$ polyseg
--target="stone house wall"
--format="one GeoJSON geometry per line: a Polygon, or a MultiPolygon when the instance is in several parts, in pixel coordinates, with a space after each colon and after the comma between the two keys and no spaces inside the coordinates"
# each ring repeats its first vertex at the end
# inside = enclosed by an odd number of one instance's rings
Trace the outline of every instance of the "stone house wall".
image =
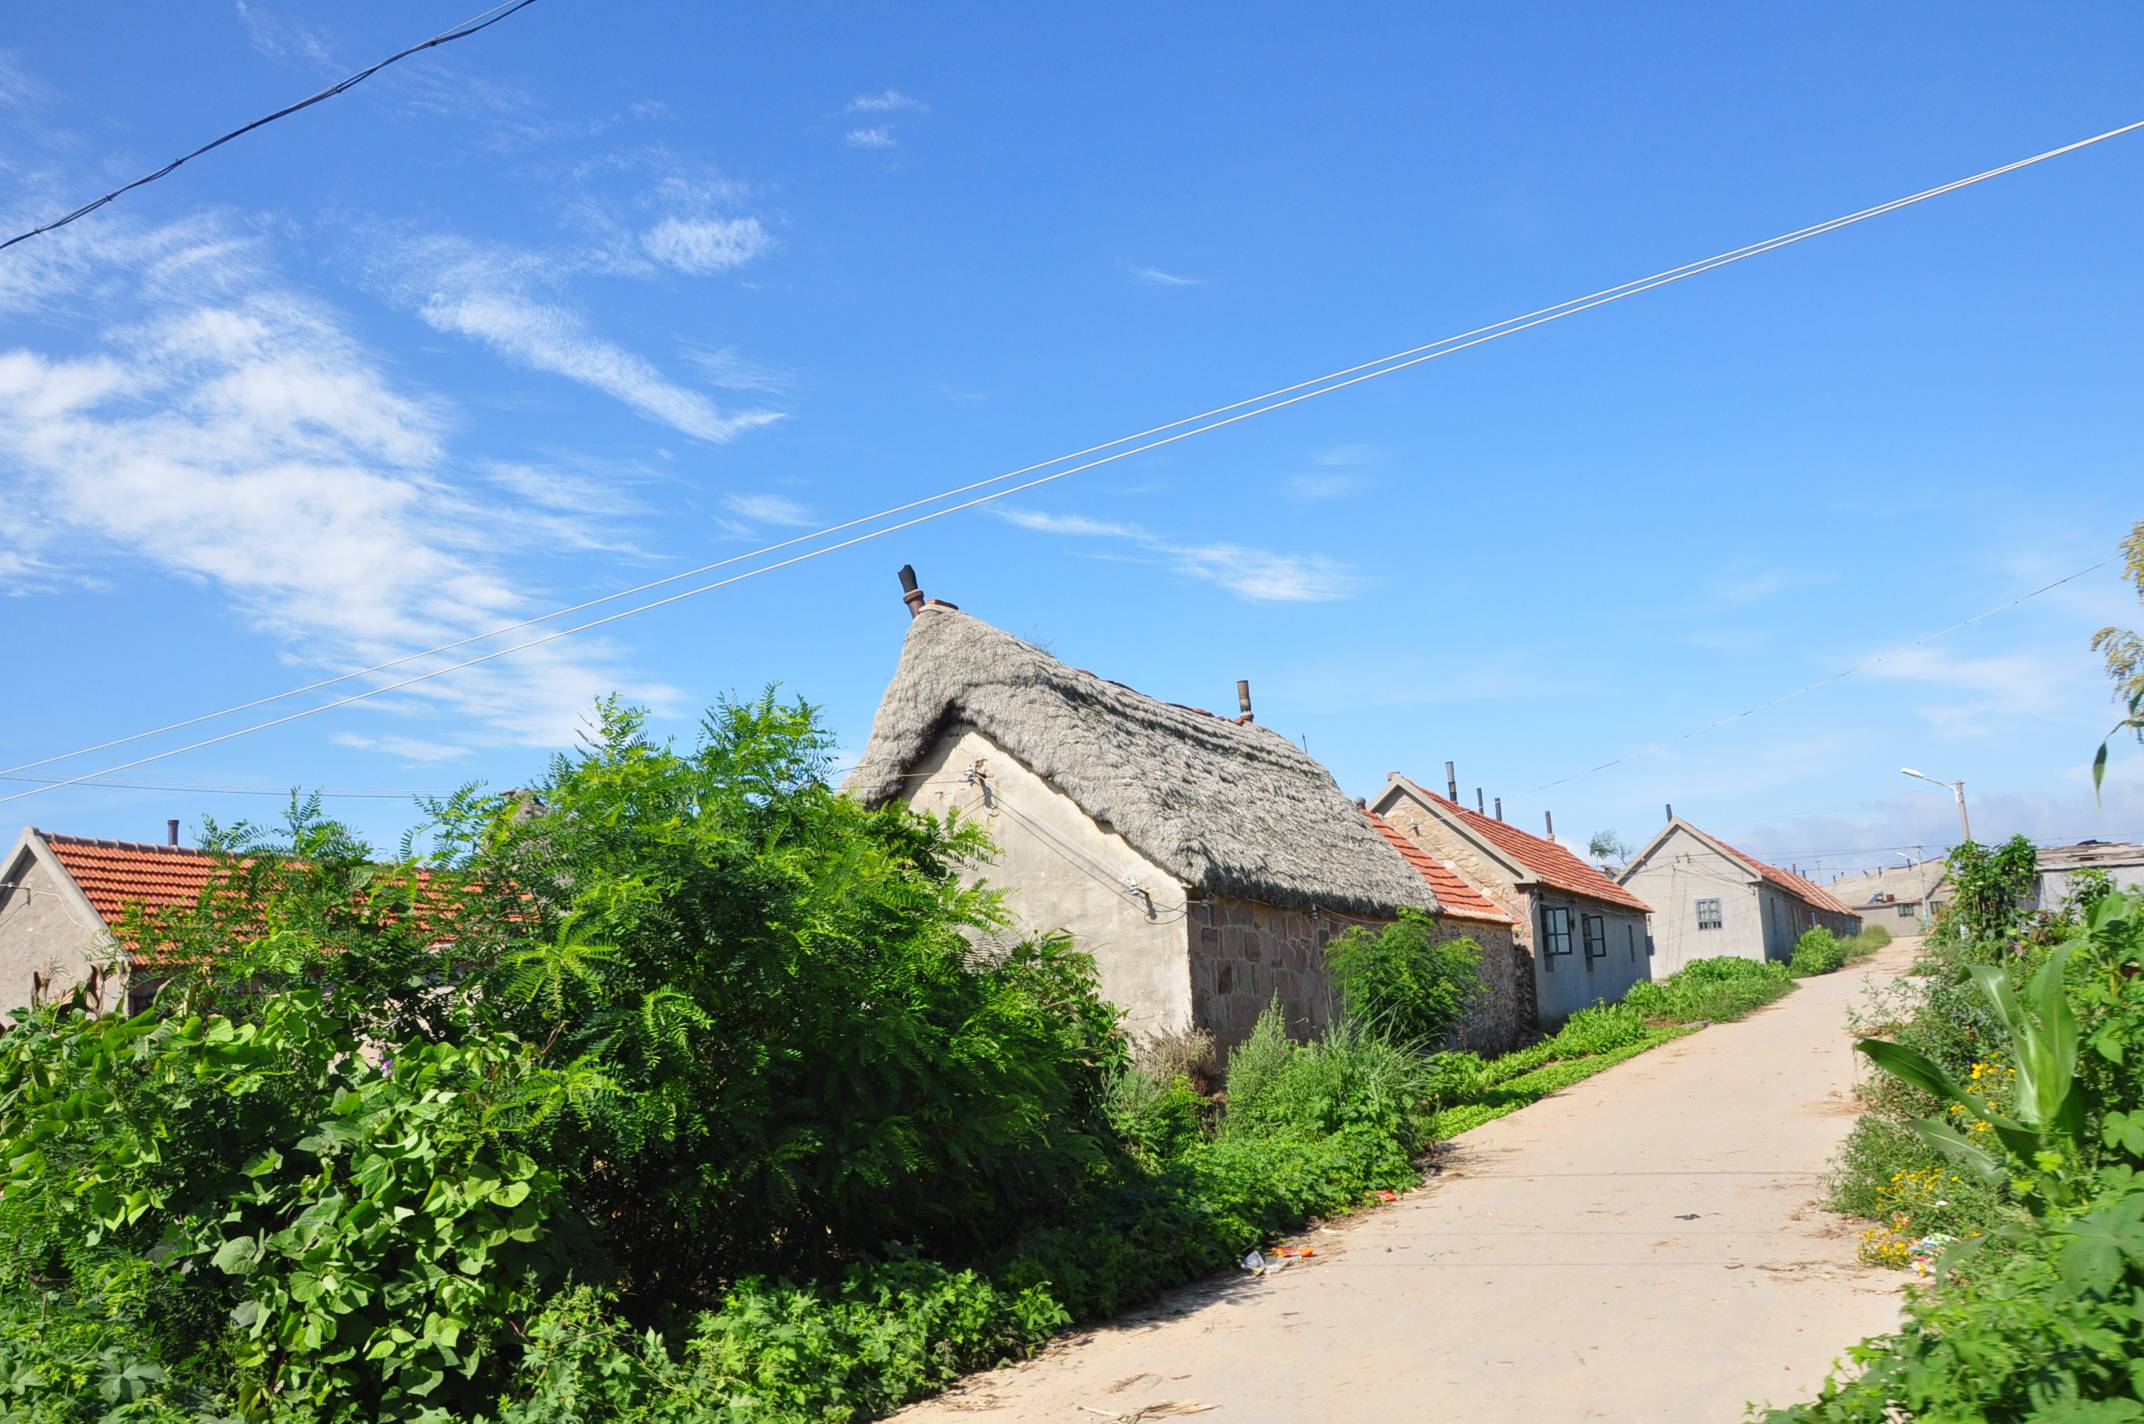
{"type": "Polygon", "coordinates": [[[1222,1054],[1248,1036],[1260,1013],[1278,994],[1291,1034],[1300,1039],[1314,1036],[1333,1020],[1334,1004],[1324,955],[1331,938],[1357,922],[1223,896],[1208,896],[1192,902],[1187,908],[1193,1026],[1210,1033],[1222,1054]]]}
{"type": "MultiPolygon", "coordinates": [[[[102,922],[74,888],[48,864],[25,847],[12,865],[0,866],[0,1027],[12,1021],[14,1012],[30,1004],[34,976],[47,975],[56,993],[64,993],[85,980],[92,969],[114,957],[114,943],[102,922]]],[[[106,1004],[115,1004],[122,984],[114,981],[105,989],[106,1004]]]]}
{"type": "Polygon", "coordinates": [[[1481,1001],[1457,1029],[1451,1046],[1488,1056],[1508,1052],[1530,1040],[1539,1030],[1531,956],[1518,944],[1511,926],[1447,918],[1438,920],[1439,941],[1463,937],[1473,939],[1482,949],[1481,972],[1486,990],[1481,1001]]]}

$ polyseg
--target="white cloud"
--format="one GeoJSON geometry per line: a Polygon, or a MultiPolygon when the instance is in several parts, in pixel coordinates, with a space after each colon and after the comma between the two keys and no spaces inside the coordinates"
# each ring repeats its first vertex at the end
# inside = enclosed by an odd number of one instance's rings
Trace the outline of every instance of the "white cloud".
{"type": "Polygon", "coordinates": [[[1856,675],[1876,680],[1920,684],[1953,694],[1947,701],[1920,709],[1925,718],[1940,726],[1968,729],[1993,717],[2045,717],[2077,704],[2091,666],[2071,651],[2026,651],[1963,657],[1932,646],[1892,649],[1861,665],[1856,675]]]}
{"type": "Polygon", "coordinates": [[[730,495],[724,499],[725,508],[744,518],[764,523],[793,527],[808,527],[816,523],[809,510],[796,501],[783,496],[771,494],[730,495]]]}
{"type": "Polygon", "coordinates": [[[688,348],[685,352],[687,358],[700,368],[705,380],[717,388],[783,397],[793,395],[799,383],[796,373],[777,365],[748,358],[733,348],[707,349],[688,348]]]}
{"type": "Polygon", "coordinates": [[[1179,544],[1156,536],[1137,525],[1013,508],[995,511],[1006,522],[1037,532],[1126,543],[1179,575],[1213,583],[1245,599],[1258,602],[1326,602],[1352,598],[1367,581],[1349,566],[1326,556],[1286,554],[1233,543],[1179,544]]]}
{"type": "Polygon", "coordinates": [[[1291,498],[1306,502],[1315,502],[1339,499],[1360,489],[1365,482],[1359,477],[1349,474],[1329,472],[1291,477],[1287,483],[1287,492],[1291,498]]]}
{"type": "Polygon", "coordinates": [[[1204,285],[1206,279],[1175,274],[1150,265],[1128,265],[1125,270],[1134,281],[1142,285],[1166,288],[1177,288],[1204,285]]]}
{"type": "Polygon", "coordinates": [[[857,96],[847,105],[846,112],[856,113],[861,112],[875,113],[907,110],[916,111],[926,111],[928,106],[918,100],[891,88],[878,94],[857,96]]]}
{"type": "Polygon", "coordinates": [[[394,735],[376,737],[352,732],[334,732],[328,739],[332,744],[358,750],[380,750],[409,762],[436,763],[463,758],[471,753],[472,748],[416,738],[394,735]]]}
{"type": "Polygon", "coordinates": [[[696,275],[707,275],[744,265],[772,249],[776,242],[756,217],[745,217],[732,219],[668,217],[644,234],[643,243],[650,255],[682,271],[696,275]]]}
{"type": "Polygon", "coordinates": [[[883,150],[897,147],[898,141],[889,125],[875,125],[852,129],[846,132],[844,140],[849,147],[870,150],[883,150]]]}
{"type": "Polygon", "coordinates": [[[560,274],[542,255],[508,248],[484,247],[450,236],[393,243],[382,237],[374,247],[390,254],[380,271],[391,294],[437,331],[468,337],[525,366],[576,381],[615,398],[644,417],[702,440],[718,444],[782,418],[780,411],[725,412],[704,394],[673,381],[646,359],[592,333],[577,311],[539,293],[560,274]]]}
{"type": "MultiPolygon", "coordinates": [[[[39,530],[33,578],[109,555],[218,590],[243,621],[276,640],[306,669],[363,667],[524,618],[534,610],[510,577],[510,554],[544,546],[518,507],[498,501],[491,483],[463,476],[448,445],[449,414],[435,399],[398,389],[331,311],[228,256],[184,285],[123,269],[59,273],[89,295],[79,322],[95,333],[85,354],[57,356],[19,346],[0,350],[0,470],[5,470],[12,524],[39,530]]],[[[448,711],[474,740],[564,743],[591,699],[625,681],[602,643],[553,645],[418,686],[402,696],[415,710],[448,711]]],[[[145,251],[158,244],[117,217],[109,225],[145,251]]],[[[665,700],[669,689],[643,688],[632,695],[665,700]]]]}

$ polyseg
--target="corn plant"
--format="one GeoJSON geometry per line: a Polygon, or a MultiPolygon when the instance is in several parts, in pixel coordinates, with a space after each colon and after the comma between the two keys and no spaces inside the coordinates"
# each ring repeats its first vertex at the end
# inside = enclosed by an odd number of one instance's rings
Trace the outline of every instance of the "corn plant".
{"type": "Polygon", "coordinates": [[[1880,1069],[1931,1094],[1954,1113],[1969,1120],[1966,1132],[1942,1119],[1924,1119],[1914,1125],[1921,1136],[1990,1184],[2005,1180],[2036,1214],[2069,1202],[2074,1194],[2074,1173],[2086,1127],[2085,1096],[2077,1081],[2078,1029],[2063,978],[2071,946],[2058,947],[2029,982],[2022,1001],[2000,968],[1975,965],[1968,971],[2009,1039],[2004,1060],[2016,1070],[2009,1112],[1997,1112],[1926,1055],[1899,1044],[1864,1037],[1855,1045],[1880,1069]],[[2003,1149],[2000,1156],[1975,1138],[1990,1138],[2003,1149]]]}

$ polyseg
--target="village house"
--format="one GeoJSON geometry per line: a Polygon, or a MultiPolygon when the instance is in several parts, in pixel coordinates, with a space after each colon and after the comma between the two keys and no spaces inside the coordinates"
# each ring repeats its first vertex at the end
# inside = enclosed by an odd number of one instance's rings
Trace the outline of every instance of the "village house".
{"type": "Polygon", "coordinates": [[[1899,936],[1924,934],[1932,924],[1935,914],[1949,900],[1948,863],[1944,858],[1882,868],[1869,873],[1840,877],[1825,888],[1830,895],[1850,909],[1866,927],[1880,926],[1899,936]]]}
{"type": "Polygon", "coordinates": [[[1654,906],[1654,977],[1665,978],[1693,959],[1723,956],[1782,961],[1790,959],[1796,940],[1809,929],[1822,927],[1843,938],[1859,932],[1861,920],[1848,906],[1810,880],[1748,856],[1673,814],[1666,825],[1619,873],[1621,884],[1639,892],[1654,906]]]}
{"type": "Polygon", "coordinates": [[[2087,839],[2070,846],[2041,848],[2037,856],[2037,908],[2050,911],[2063,909],[2075,887],[2075,879],[2080,871],[2097,870],[2105,875],[2111,889],[2130,894],[2144,893],[2144,845],[2087,839]]]}
{"type": "Polygon", "coordinates": [[[1397,851],[1307,751],[1252,719],[1247,684],[1239,684],[1236,718],[1167,703],[1070,666],[946,603],[925,600],[903,569],[911,619],[896,671],[881,701],[864,754],[842,789],[868,806],[897,801],[939,816],[956,811],[981,822],[999,851],[980,876],[1005,891],[1016,937],[1066,930],[1097,963],[1103,990],[1123,1011],[1135,1038],[1186,1029],[1205,1030],[1224,1048],[1245,1038],[1262,1009],[1277,996],[1295,1033],[1312,1033],[1333,1017],[1324,953],[1330,940],[1354,925],[1382,927],[1408,908],[1436,914],[1441,905],[1429,879],[1397,851]]]}
{"type": "Polygon", "coordinates": [[[132,956],[122,952],[115,932],[131,905],[159,908],[194,903],[219,864],[208,852],[178,847],[175,820],[165,844],[89,839],[24,829],[0,867],[0,1022],[10,1022],[18,1009],[64,996],[78,986],[90,987],[97,1008],[140,1010],[153,995],[155,985],[132,956]]]}
{"type": "Polygon", "coordinates": [[[1500,819],[1460,805],[1454,785],[1449,796],[1437,796],[1395,771],[1370,808],[1408,839],[1439,860],[1452,865],[1515,919],[1515,945],[1529,957],[1537,1018],[1542,1029],[1555,1029],[1574,1011],[1599,1001],[1618,1002],[1633,984],[1649,979],[1646,924],[1649,904],[1551,839],[1533,836],[1500,819]]]}

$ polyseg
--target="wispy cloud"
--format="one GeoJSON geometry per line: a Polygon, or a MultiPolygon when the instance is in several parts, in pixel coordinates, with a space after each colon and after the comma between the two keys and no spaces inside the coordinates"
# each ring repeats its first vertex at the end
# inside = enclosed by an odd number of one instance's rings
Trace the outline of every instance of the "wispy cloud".
{"type": "Polygon", "coordinates": [[[1839,575],[1833,570],[1774,567],[1735,566],[1714,572],[1705,584],[1706,602],[1715,605],[1724,604],[1737,607],[1747,607],[1798,589],[1825,586],[1837,582],[1839,575]]]}
{"type": "Polygon", "coordinates": [[[375,241],[372,250],[390,255],[373,263],[389,293],[436,330],[476,340],[514,362],[587,385],[614,398],[645,417],[702,440],[719,444],[783,418],[775,411],[725,412],[703,393],[674,382],[647,359],[593,333],[580,313],[547,293],[561,274],[542,254],[481,245],[450,236],[375,241]]]}
{"type": "MultiPolygon", "coordinates": [[[[31,577],[50,578],[108,555],[218,590],[240,620],[279,642],[296,664],[337,668],[370,664],[526,617],[533,609],[513,580],[514,554],[552,546],[529,533],[520,507],[464,470],[448,445],[453,416],[435,397],[398,388],[332,311],[283,283],[243,245],[210,243],[225,255],[201,259],[183,282],[119,266],[90,276],[75,316],[87,347],[63,357],[20,346],[0,349],[0,467],[8,468],[11,523],[40,531],[31,577]]],[[[410,691],[405,706],[451,709],[475,739],[559,745],[597,694],[629,682],[601,643],[546,647],[410,691]]],[[[139,251],[169,248],[119,216],[105,225],[139,251]]],[[[641,688],[635,694],[670,701],[669,689],[641,688]]]]}
{"type": "Polygon", "coordinates": [[[1205,279],[1172,273],[1150,265],[1126,265],[1125,272],[1137,284],[1160,288],[1179,288],[1205,285],[1205,279]]]}
{"type": "Polygon", "coordinates": [[[1318,502],[1338,499],[1355,492],[1363,487],[1364,481],[1360,476],[1339,472],[1323,472],[1290,477],[1286,486],[1289,497],[1302,502],[1318,502]]]}
{"type": "Polygon", "coordinates": [[[776,494],[742,494],[727,496],[724,501],[725,507],[740,517],[761,523],[792,527],[808,527],[817,522],[808,510],[797,501],[776,494]]]}
{"type": "Polygon", "coordinates": [[[775,246],[775,240],[756,217],[724,218],[690,218],[671,216],[660,221],[644,235],[643,242],[651,257],[693,275],[705,275],[730,270],[760,257],[775,246]]]}
{"type": "Polygon", "coordinates": [[[1327,602],[1352,598],[1368,581],[1350,566],[1325,556],[1285,554],[1229,542],[1182,544],[1162,538],[1134,524],[1015,508],[997,509],[998,516],[1020,528],[1054,535],[1105,540],[1131,545],[1138,556],[1163,565],[1181,576],[1215,584],[1242,598],[1257,602],[1327,602]]]}
{"type": "Polygon", "coordinates": [[[720,389],[764,394],[780,398],[795,395],[799,385],[797,373],[782,366],[749,358],[733,348],[715,349],[687,348],[684,354],[701,372],[704,380],[720,389]]]}
{"type": "Polygon", "coordinates": [[[2043,718],[2078,704],[2090,666],[2071,652],[2022,651],[1964,657],[1932,646],[1888,650],[1861,667],[1857,675],[1874,680],[1919,684],[1951,694],[1944,700],[1918,709],[1925,720],[1940,728],[1962,731],[1982,729],[1995,718],[2043,718]]]}
{"type": "Polygon", "coordinates": [[[846,113],[880,113],[900,111],[927,111],[928,106],[921,101],[892,88],[876,94],[860,95],[852,99],[846,107],[846,113]]]}
{"type": "Polygon", "coordinates": [[[886,150],[898,146],[898,141],[889,125],[874,125],[847,130],[844,139],[845,143],[852,148],[871,150],[886,150]]]}
{"type": "Polygon", "coordinates": [[[463,758],[471,753],[471,747],[398,735],[374,736],[359,733],[339,731],[331,734],[328,739],[332,744],[358,750],[379,750],[407,761],[431,764],[463,758]]]}

